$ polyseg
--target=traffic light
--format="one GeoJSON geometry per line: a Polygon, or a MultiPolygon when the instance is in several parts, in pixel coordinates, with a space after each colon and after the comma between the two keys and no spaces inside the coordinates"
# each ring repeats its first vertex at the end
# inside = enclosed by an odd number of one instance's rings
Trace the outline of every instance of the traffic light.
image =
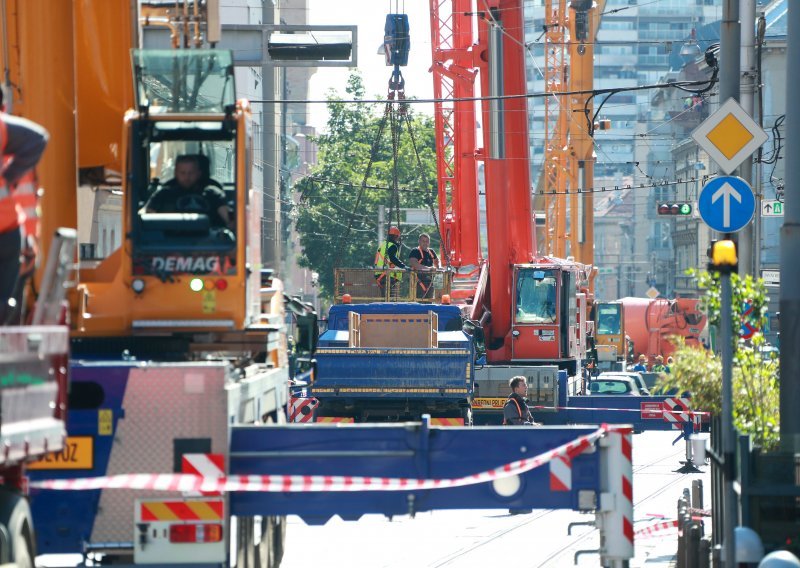
{"type": "Polygon", "coordinates": [[[691,215],[693,208],[692,204],[683,202],[683,203],[659,203],[657,209],[659,215],[675,215],[686,216],[691,215]]]}

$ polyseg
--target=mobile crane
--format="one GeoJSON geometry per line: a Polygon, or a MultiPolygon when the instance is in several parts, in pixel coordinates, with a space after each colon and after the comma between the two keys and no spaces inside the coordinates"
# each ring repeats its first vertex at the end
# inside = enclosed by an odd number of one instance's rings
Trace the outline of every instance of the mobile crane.
{"type": "MultiPolygon", "coordinates": [[[[470,419],[470,406],[490,410],[508,394],[508,378],[521,373],[545,381],[550,403],[559,368],[575,378],[586,355],[587,338],[593,326],[589,319],[592,267],[567,259],[537,255],[533,229],[529,169],[522,4],[518,0],[490,1],[480,13],[472,13],[469,1],[455,0],[450,3],[433,0],[431,4],[439,215],[441,221],[442,257],[457,274],[444,274],[445,285],[434,294],[434,304],[449,298],[461,303],[468,320],[464,326],[479,354],[474,376],[468,363],[462,381],[438,371],[449,367],[436,363],[438,345],[409,343],[412,334],[396,323],[435,312],[423,323],[420,334],[431,337],[431,321],[439,321],[436,331],[456,358],[470,355],[452,350],[469,345],[461,330],[445,329],[452,306],[429,307],[415,302],[416,273],[397,281],[396,290],[371,295],[382,303],[332,307],[330,319],[337,327],[323,334],[317,358],[320,372],[310,394],[320,399],[316,417],[362,416],[392,402],[408,412],[418,388],[440,394],[418,398],[416,406],[441,409],[446,393],[466,424],[470,419]],[[480,220],[478,168],[482,162],[484,168],[488,257],[484,258],[479,243],[480,220]],[[413,347],[429,348],[416,354],[413,367],[386,358],[413,347]],[[370,316],[384,332],[358,333],[358,318],[370,316]],[[362,372],[345,370],[344,361],[365,356],[373,365],[358,364],[362,372]],[[482,94],[480,116],[472,97],[482,94]],[[380,343],[359,344],[367,336],[380,343]],[[371,401],[364,389],[375,390],[371,401]],[[485,125],[479,138],[477,124],[485,125]],[[349,313],[349,324],[342,323],[349,313]]],[[[377,290],[371,270],[340,269],[335,281],[338,301],[368,298],[370,288],[377,290]]]]}
{"type": "MultiPolygon", "coordinates": [[[[59,226],[78,227],[84,252],[71,304],[73,353],[67,427],[69,453],[44,459],[30,479],[100,476],[141,471],[180,472],[188,456],[199,455],[224,475],[229,467],[230,430],[234,425],[284,421],[289,381],[282,284],[260,268],[261,192],[251,186],[252,150],[251,119],[248,101],[236,100],[231,52],[200,48],[219,39],[219,19],[215,3],[190,0],[176,2],[3,0],[3,60],[17,103],[15,111],[42,124],[51,132],[51,143],[39,173],[49,195],[42,202],[43,234],[59,226]],[[178,156],[193,155],[207,184],[217,183],[233,219],[227,227],[215,226],[203,210],[173,213],[150,212],[144,205],[175,173],[178,156]],[[141,25],[165,25],[172,31],[175,49],[164,51],[130,50],[137,46],[141,25]]],[[[230,495],[166,498],[161,493],[120,490],[69,494],[37,489],[30,494],[39,553],[96,553],[115,563],[228,563],[232,547],[238,566],[276,566],[280,561],[285,525],[281,516],[233,515],[230,495]],[[196,513],[161,515],[152,512],[172,505],[196,513]]]]}
{"type": "Polygon", "coordinates": [[[526,102],[525,45],[522,4],[519,0],[488,1],[478,13],[471,12],[468,2],[443,3],[431,0],[434,91],[438,101],[435,108],[440,214],[448,231],[443,244],[458,268],[478,259],[482,267],[476,283],[468,293],[468,326],[485,346],[485,365],[476,370],[476,412],[483,406],[488,410],[508,393],[507,379],[516,374],[527,375],[535,384],[540,369],[550,367],[552,373],[545,380],[553,386],[555,369],[562,368],[575,377],[586,354],[587,337],[592,327],[588,317],[592,267],[572,260],[537,254],[533,224],[528,150],[529,146],[526,102]],[[484,165],[488,259],[483,259],[477,244],[479,199],[477,179],[479,161],[484,165]],[[471,98],[479,93],[482,97],[479,116],[471,98]],[[480,116],[483,137],[479,140],[475,126],[480,116]]]}

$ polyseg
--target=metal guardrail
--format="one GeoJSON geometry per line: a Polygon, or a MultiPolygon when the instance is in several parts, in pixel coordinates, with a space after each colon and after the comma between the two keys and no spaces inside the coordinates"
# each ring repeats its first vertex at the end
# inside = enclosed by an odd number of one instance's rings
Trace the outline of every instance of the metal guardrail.
{"type": "Polygon", "coordinates": [[[335,268],[335,282],[334,295],[336,303],[342,303],[342,297],[348,293],[351,303],[403,302],[440,303],[444,294],[450,294],[452,285],[452,275],[451,271],[439,270],[432,272],[423,272],[366,268],[335,268]]]}

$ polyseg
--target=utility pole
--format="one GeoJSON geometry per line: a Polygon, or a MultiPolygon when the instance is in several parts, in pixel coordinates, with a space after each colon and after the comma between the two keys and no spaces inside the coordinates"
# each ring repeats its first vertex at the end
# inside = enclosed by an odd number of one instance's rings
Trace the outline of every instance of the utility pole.
{"type": "MultiPolygon", "coordinates": [[[[740,83],[739,90],[741,107],[753,118],[754,112],[754,95],[756,90],[755,79],[756,72],[755,65],[755,45],[754,41],[756,4],[755,0],[740,0],[741,23],[740,30],[740,83]]],[[[755,229],[760,215],[760,208],[761,196],[756,192],[756,213],[753,224],[749,224],[739,232],[739,271],[741,275],[750,274],[754,277],[758,277],[758,268],[754,261],[757,255],[755,249],[760,246],[760,238],[755,229]]],[[[739,166],[739,176],[755,188],[753,177],[753,160],[751,156],[739,166]]]]}
{"type": "MultiPolygon", "coordinates": [[[[724,465],[723,510],[723,536],[722,543],[725,562],[725,568],[733,568],[735,564],[735,527],[738,523],[738,507],[734,484],[736,480],[735,461],[735,437],[732,412],[732,340],[730,334],[730,274],[722,280],[721,344],[722,348],[722,414],[721,418],[722,432],[722,445],[724,465]],[[727,311],[726,308],[726,284],[727,288],[727,311]]],[[[721,27],[720,66],[720,102],[724,104],[730,97],[739,100],[740,70],[740,45],[739,0],[724,0],[721,27]]]]}
{"type": "MultiPolygon", "coordinates": [[[[784,221],[780,231],[780,279],[781,343],[783,347],[780,353],[780,422],[781,444],[784,450],[795,452],[800,448],[800,414],[795,406],[800,398],[800,358],[795,350],[800,341],[800,289],[797,285],[800,279],[800,186],[800,140],[795,136],[787,136],[785,162],[786,184],[785,188],[784,221]]],[[[796,77],[800,70],[800,2],[788,2],[787,61],[787,77],[796,77]]],[[[800,127],[800,111],[795,104],[787,104],[786,117],[786,132],[797,132],[800,127]]],[[[792,94],[787,81],[787,93],[792,94]]]]}

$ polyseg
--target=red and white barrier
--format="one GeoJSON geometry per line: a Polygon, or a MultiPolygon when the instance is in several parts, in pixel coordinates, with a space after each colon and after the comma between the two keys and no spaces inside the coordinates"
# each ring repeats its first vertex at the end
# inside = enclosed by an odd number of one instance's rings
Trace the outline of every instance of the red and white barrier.
{"type": "Polygon", "coordinates": [[[642,419],[661,419],[672,423],[672,429],[682,429],[684,423],[693,422],[695,431],[699,430],[702,421],[709,419],[711,412],[689,410],[689,399],[673,397],[666,399],[657,407],[658,403],[643,402],[641,409],[629,409],[594,407],[577,407],[547,406],[539,405],[529,407],[535,410],[570,410],[593,411],[610,411],[635,413],[640,414],[642,419]]]}
{"type": "MultiPolygon", "coordinates": [[[[205,478],[213,478],[217,479],[225,477],[225,458],[223,454],[212,454],[184,454],[182,457],[182,466],[181,471],[185,474],[193,474],[205,478]]],[[[190,492],[186,495],[193,496],[202,494],[213,496],[220,495],[219,492],[190,492]]]]}
{"type": "Polygon", "coordinates": [[[633,557],[634,543],[632,485],[633,472],[632,463],[632,446],[631,442],[632,432],[631,428],[617,428],[610,431],[608,436],[602,440],[601,445],[607,449],[606,478],[601,487],[597,524],[605,530],[605,543],[601,551],[601,561],[623,561],[633,557]]]}
{"type": "Polygon", "coordinates": [[[379,491],[398,491],[461,487],[518,475],[545,465],[561,455],[571,459],[583,452],[605,434],[620,430],[604,425],[593,432],[531,458],[521,459],[494,469],[454,479],[425,479],[314,475],[257,475],[231,476],[215,479],[192,474],[133,474],[88,478],[47,480],[31,482],[29,487],[56,490],[138,489],[142,490],[173,491],[229,492],[238,491],[271,492],[379,491]]]}
{"type": "Polygon", "coordinates": [[[307,398],[291,396],[289,401],[288,410],[288,422],[305,423],[309,423],[313,422],[313,409],[319,404],[317,399],[312,397],[307,398]]]}

